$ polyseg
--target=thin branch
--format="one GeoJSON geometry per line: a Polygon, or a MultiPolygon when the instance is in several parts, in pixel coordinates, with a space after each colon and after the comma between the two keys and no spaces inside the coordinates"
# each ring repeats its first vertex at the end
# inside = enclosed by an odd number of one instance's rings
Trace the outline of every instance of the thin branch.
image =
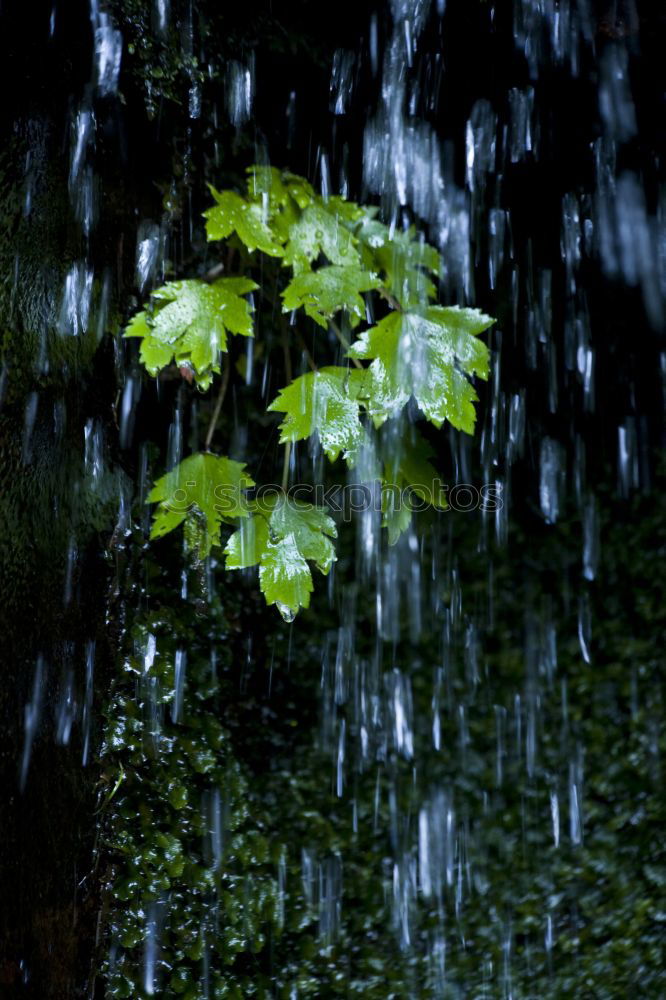
{"type": "Polygon", "coordinates": [[[281,336],[285,369],[286,383],[288,385],[292,381],[293,375],[292,365],[287,327],[286,323],[283,316],[281,324],[281,336]]]}
{"type": "MultiPolygon", "coordinates": [[[[222,407],[229,383],[231,364],[230,354],[226,353],[226,364],[224,368],[220,389],[206,437],[205,444],[205,451],[209,450],[222,407]]],[[[211,281],[225,271],[230,272],[235,254],[235,248],[230,246],[227,249],[227,255],[226,266],[222,261],[209,270],[205,277],[206,281],[211,281]]],[[[242,265],[238,272],[238,276],[242,276],[245,269],[242,265]]]]}
{"type": "Polygon", "coordinates": [[[297,329],[296,336],[298,341],[304,353],[310,369],[314,372],[319,371],[301,333],[297,329]]]}
{"type": "Polygon", "coordinates": [[[213,413],[206,437],[204,449],[205,451],[209,450],[216,427],[219,418],[229,382],[231,365],[228,353],[226,354],[227,362],[224,368],[221,384],[213,413]]]}
{"type": "MultiPolygon", "coordinates": [[[[282,317],[281,327],[282,341],[285,368],[286,384],[289,385],[292,380],[293,374],[287,327],[284,317],[282,317]]],[[[283,462],[282,488],[285,493],[288,485],[290,458],[291,460],[291,442],[287,442],[285,446],[283,462]]]]}
{"type": "Polygon", "coordinates": [[[283,461],[282,485],[282,489],[285,494],[287,492],[289,476],[289,468],[291,456],[291,440],[285,443],[283,461]]]}
{"type": "Polygon", "coordinates": [[[386,289],[384,287],[380,286],[377,290],[380,296],[386,300],[391,306],[394,309],[402,313],[402,307],[398,300],[386,289]]]}
{"type": "Polygon", "coordinates": [[[211,267],[206,273],[202,279],[207,282],[212,282],[217,278],[225,271],[225,267],[224,263],[220,262],[211,267]]]}
{"type": "MultiPolygon", "coordinates": [[[[351,346],[351,345],[335,322],[333,320],[329,320],[330,325],[338,339],[345,349],[348,352],[351,346]]],[[[360,369],[364,367],[359,360],[352,356],[350,359],[355,366],[360,369]]]]}

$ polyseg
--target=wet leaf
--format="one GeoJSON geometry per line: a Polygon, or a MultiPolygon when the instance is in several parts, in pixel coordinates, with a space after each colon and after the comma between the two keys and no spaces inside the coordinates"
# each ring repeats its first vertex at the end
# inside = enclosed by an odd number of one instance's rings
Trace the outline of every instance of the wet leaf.
{"type": "Polygon", "coordinates": [[[199,453],[185,459],[169,473],[158,479],[148,496],[147,502],[159,503],[154,515],[151,538],[159,538],[176,528],[186,520],[194,518],[196,526],[200,529],[197,534],[200,559],[210,552],[212,545],[220,543],[220,526],[223,520],[249,517],[248,503],[243,492],[255,482],[248,476],[242,463],[208,453],[199,453]]]}
{"type": "Polygon", "coordinates": [[[269,542],[266,550],[262,557],[259,574],[261,590],[265,597],[267,604],[278,604],[295,614],[301,607],[308,608],[313,587],[311,573],[308,564],[299,550],[294,535],[289,535],[275,543],[269,542]]]}
{"type": "Polygon", "coordinates": [[[323,449],[329,459],[334,460],[341,452],[355,448],[360,440],[363,430],[359,417],[359,404],[349,391],[349,371],[341,367],[329,367],[302,375],[281,391],[268,410],[285,412],[286,416],[281,425],[281,442],[305,439],[317,431],[323,449]]]}
{"type": "Polygon", "coordinates": [[[240,526],[230,537],[225,548],[226,560],[226,569],[242,569],[251,567],[258,564],[267,547],[269,538],[267,518],[260,516],[252,516],[243,520],[240,526]]]}
{"type": "Polygon", "coordinates": [[[290,230],[289,239],[284,254],[284,263],[289,264],[297,271],[308,269],[311,262],[315,260],[323,253],[331,264],[343,266],[360,266],[360,256],[351,233],[344,223],[344,218],[336,209],[337,205],[326,203],[321,198],[307,205],[300,218],[290,230]]]}
{"type": "Polygon", "coordinates": [[[215,188],[209,186],[216,204],[204,212],[208,241],[227,239],[234,232],[251,253],[257,249],[271,256],[278,257],[283,256],[284,250],[265,218],[262,206],[254,202],[249,202],[233,191],[218,192],[215,188]]]}
{"type": "Polygon", "coordinates": [[[392,230],[376,218],[377,210],[373,208],[362,209],[362,220],[354,226],[353,231],[358,238],[362,264],[366,268],[381,274],[386,290],[405,308],[422,305],[436,297],[436,287],[433,280],[442,273],[442,259],[438,251],[424,240],[413,226],[406,231],[392,230]]]}
{"type": "Polygon", "coordinates": [[[300,607],[307,607],[313,586],[308,561],[313,561],[322,574],[327,574],[336,558],[332,540],[337,534],[334,522],[323,509],[285,497],[274,497],[271,501],[256,508],[251,518],[241,524],[230,538],[225,549],[227,568],[232,569],[260,565],[260,586],[268,604],[278,604],[282,613],[296,614],[300,607]]]}
{"type": "Polygon", "coordinates": [[[307,315],[325,329],[328,325],[328,318],[341,310],[347,310],[354,321],[358,322],[365,314],[365,303],[360,293],[379,287],[380,282],[376,275],[354,265],[345,267],[339,266],[322,267],[315,271],[301,271],[296,274],[283,293],[283,311],[287,312],[303,307],[307,315]]]}
{"type": "Polygon", "coordinates": [[[475,374],[484,379],[488,376],[488,347],[476,337],[493,323],[492,319],[476,310],[453,307],[431,307],[420,312],[392,312],[375,326],[362,333],[349,352],[351,357],[372,359],[368,377],[361,391],[369,412],[380,422],[400,410],[412,395],[428,420],[439,428],[446,419],[456,428],[472,433],[475,421],[474,403],[478,398],[468,377],[475,374]]]}
{"type": "Polygon", "coordinates": [[[154,375],[173,360],[177,363],[190,365],[200,387],[207,387],[213,372],[219,372],[219,353],[227,350],[227,332],[248,336],[253,336],[253,324],[250,303],[243,296],[258,287],[252,280],[240,277],[219,279],[211,284],[196,279],[168,283],[151,293],[152,311],[138,313],[125,330],[125,337],[142,337],[141,358],[150,374],[154,375]]]}
{"type": "Polygon", "coordinates": [[[272,536],[278,539],[289,537],[293,537],[299,551],[306,559],[314,561],[317,567],[322,573],[327,574],[335,560],[335,551],[330,538],[337,535],[335,524],[330,516],[321,508],[287,498],[275,507],[270,519],[270,531],[272,536]]]}

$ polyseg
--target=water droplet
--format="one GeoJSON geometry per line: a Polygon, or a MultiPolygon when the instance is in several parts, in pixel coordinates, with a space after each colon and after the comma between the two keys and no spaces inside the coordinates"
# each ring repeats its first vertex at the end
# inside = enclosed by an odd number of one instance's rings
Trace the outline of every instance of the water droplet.
{"type": "Polygon", "coordinates": [[[277,601],[276,606],[281,616],[286,623],[294,622],[297,612],[284,603],[277,601]]]}

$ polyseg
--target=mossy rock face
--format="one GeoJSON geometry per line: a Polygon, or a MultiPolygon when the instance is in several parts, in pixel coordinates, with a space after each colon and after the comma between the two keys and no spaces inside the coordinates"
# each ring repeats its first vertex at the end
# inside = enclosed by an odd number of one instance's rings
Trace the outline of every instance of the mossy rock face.
{"type": "Polygon", "coordinates": [[[62,387],[88,373],[105,327],[106,314],[99,308],[104,298],[101,275],[95,276],[86,265],[86,248],[79,226],[72,212],[65,158],[59,153],[53,128],[48,122],[31,120],[20,126],[0,158],[0,303],[3,317],[0,344],[3,372],[3,402],[21,400],[32,390],[55,385],[62,387]]]}
{"type": "Polygon", "coordinates": [[[330,36],[341,30],[334,8],[328,11],[312,0],[302,0],[277,6],[257,0],[245,5],[221,4],[213,0],[200,0],[194,7],[186,0],[172,0],[162,21],[156,4],[151,0],[111,0],[107,5],[127,42],[120,89],[137,84],[142,92],[149,117],[155,117],[166,103],[173,115],[179,107],[187,117],[200,102],[202,92],[211,86],[219,96],[224,93],[230,61],[242,59],[248,66],[257,51],[260,55],[301,61],[316,68],[329,67],[335,47],[330,36]],[[321,29],[322,18],[329,18],[328,31],[321,29]]]}
{"type": "MultiPolygon", "coordinates": [[[[3,681],[0,696],[0,779],[10,798],[3,830],[6,864],[0,873],[0,934],[3,956],[0,991],[11,997],[29,968],[31,995],[69,999],[86,979],[96,916],[94,881],[89,877],[78,893],[71,890],[92,867],[90,815],[94,805],[94,768],[82,768],[82,701],[86,687],[86,649],[95,644],[93,685],[103,684],[108,661],[104,617],[109,570],[101,557],[101,539],[112,536],[120,494],[128,481],[114,464],[110,426],[115,388],[115,368],[100,348],[101,316],[103,269],[90,286],[89,323],[82,323],[79,293],[87,281],[85,242],[72,210],[68,179],[68,159],[62,151],[61,119],[27,112],[14,125],[0,156],[0,468],[0,564],[0,627],[3,637],[3,681]],[[66,678],[72,676],[74,721],[71,736],[58,735],[59,719],[66,717],[66,678]],[[68,275],[81,274],[80,286],[70,277],[70,304],[79,317],[71,320],[67,297],[68,275]],[[27,736],[29,712],[36,718],[31,742],[27,736]]],[[[95,722],[91,719],[88,739],[95,745],[95,722]]]]}
{"type": "Polygon", "coordinates": [[[0,543],[4,557],[3,602],[9,632],[34,655],[35,641],[29,630],[21,642],[19,609],[33,606],[56,609],[62,602],[63,583],[71,551],[84,552],[98,532],[113,530],[121,476],[111,469],[108,443],[100,454],[94,484],[86,464],[86,436],[97,430],[103,437],[111,422],[116,376],[107,336],[118,322],[109,268],[115,257],[118,231],[122,228],[117,196],[104,199],[103,216],[88,240],[73,207],[74,185],[70,176],[70,157],[63,152],[62,122],[43,99],[43,113],[32,113],[29,106],[17,118],[0,156],[0,463],[3,473],[0,488],[0,513],[7,528],[0,543]]]}

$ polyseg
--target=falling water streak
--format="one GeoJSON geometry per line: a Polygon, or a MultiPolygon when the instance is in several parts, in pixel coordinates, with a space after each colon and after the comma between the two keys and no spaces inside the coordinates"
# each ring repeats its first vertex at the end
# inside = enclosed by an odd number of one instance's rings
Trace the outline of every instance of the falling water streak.
{"type": "Polygon", "coordinates": [[[553,840],[555,848],[559,847],[560,837],[559,799],[557,792],[553,790],[550,793],[550,805],[553,840]]]}
{"type": "Polygon", "coordinates": [[[166,33],[168,27],[170,10],[170,0],[155,0],[155,7],[157,31],[163,35],[166,33]]]}
{"type": "Polygon", "coordinates": [[[32,460],[33,433],[38,409],[39,397],[37,391],[32,391],[28,396],[24,414],[24,424],[22,450],[22,460],[23,464],[29,464],[32,460]]]}
{"type": "Polygon", "coordinates": [[[137,375],[127,375],[123,388],[120,405],[119,437],[121,448],[128,448],[132,439],[137,405],[141,391],[141,378],[137,375]]]}
{"type": "Polygon", "coordinates": [[[94,63],[93,78],[101,96],[108,96],[115,93],[117,86],[122,50],[122,35],[114,26],[109,14],[100,10],[99,0],[90,0],[90,18],[94,36],[94,63]]]}
{"type": "Polygon", "coordinates": [[[74,193],[81,180],[81,175],[89,148],[94,144],[95,128],[95,119],[92,111],[89,107],[83,106],[76,113],[72,122],[72,134],[70,142],[70,163],[69,180],[70,196],[74,197],[74,193]]]}
{"type": "MultiPolygon", "coordinates": [[[[428,122],[416,118],[417,90],[408,77],[431,5],[430,0],[392,0],[393,31],[384,56],[380,105],[376,116],[367,123],[364,135],[363,171],[364,181],[370,191],[382,195],[389,218],[397,220],[400,207],[408,205],[433,227],[437,242],[449,261],[449,270],[443,280],[463,298],[471,292],[470,223],[466,194],[444,179],[448,169],[443,160],[440,141],[428,122]]],[[[371,61],[376,61],[376,35],[371,28],[370,39],[371,61]]]]}
{"type": "Polygon", "coordinates": [[[94,272],[81,261],[73,265],[66,277],[63,292],[58,323],[59,332],[63,335],[80,336],[88,331],[92,300],[94,272]]]}
{"type": "Polygon", "coordinates": [[[352,100],[353,92],[354,56],[352,52],[338,49],[334,55],[331,75],[330,90],[330,103],[331,109],[335,115],[342,115],[348,112],[352,100]]]}
{"type": "Polygon", "coordinates": [[[159,903],[150,903],[146,917],[146,927],[144,947],[144,971],[143,984],[145,992],[150,996],[155,995],[156,981],[156,970],[159,948],[159,903]]]}
{"type": "Polygon", "coordinates": [[[213,863],[213,870],[219,871],[222,865],[224,845],[222,808],[221,793],[219,787],[215,787],[210,797],[210,833],[213,863]]]}
{"type": "Polygon", "coordinates": [[[137,288],[143,293],[155,280],[163,270],[163,264],[162,260],[164,249],[164,238],[160,227],[153,222],[147,220],[140,224],[137,231],[137,242],[135,271],[137,288]]]}
{"type": "Polygon", "coordinates": [[[344,788],[344,772],[345,750],[346,720],[342,719],[340,726],[337,755],[336,768],[336,793],[338,797],[342,797],[344,788]]]}
{"type": "Polygon", "coordinates": [[[28,775],[33,745],[39,724],[41,715],[46,677],[46,667],[42,656],[39,655],[36,662],[31,701],[24,707],[24,742],[21,763],[19,783],[20,789],[24,791],[28,775]]]}
{"type": "Polygon", "coordinates": [[[570,838],[573,844],[577,844],[581,842],[581,837],[579,816],[578,791],[576,783],[572,781],[570,785],[570,838]]]}
{"type": "Polygon", "coordinates": [[[227,114],[233,125],[240,126],[250,118],[254,94],[254,80],[255,72],[253,55],[251,55],[247,64],[236,61],[231,61],[227,69],[226,96],[227,114]]]}
{"type": "Polygon", "coordinates": [[[91,418],[86,423],[84,429],[84,472],[88,480],[89,487],[93,492],[100,488],[105,469],[104,462],[104,444],[102,424],[91,418]]]}
{"type": "Polygon", "coordinates": [[[73,594],[74,574],[78,557],[78,551],[75,540],[72,538],[69,543],[67,554],[67,558],[63,590],[63,604],[65,607],[69,605],[72,599],[73,594]]]}
{"type": "Polygon", "coordinates": [[[559,443],[550,438],[544,438],[541,445],[540,464],[540,482],[539,491],[541,510],[547,523],[554,524],[559,516],[564,477],[563,452],[559,443]]]}
{"type": "Polygon", "coordinates": [[[182,415],[182,405],[179,399],[174,412],[174,419],[169,428],[167,450],[167,470],[169,471],[178,465],[182,458],[183,446],[182,415]]]}
{"type": "Polygon", "coordinates": [[[186,680],[186,651],[182,649],[178,649],[175,654],[174,671],[174,691],[172,705],[171,717],[173,722],[177,723],[181,721],[184,689],[186,680]]]}
{"type": "Polygon", "coordinates": [[[55,742],[60,745],[65,746],[69,744],[72,728],[77,712],[74,683],[74,674],[72,666],[68,663],[65,667],[56,714],[55,742]]]}
{"type": "Polygon", "coordinates": [[[591,638],[591,612],[587,593],[582,593],[580,599],[579,604],[578,627],[578,635],[581,653],[586,664],[591,663],[591,654],[590,650],[591,638]]]}
{"type": "Polygon", "coordinates": [[[90,751],[91,724],[93,703],[94,685],[95,641],[90,639],[86,644],[85,657],[85,689],[81,723],[83,739],[82,758],[82,764],[85,768],[89,762],[90,751]]]}
{"type": "Polygon", "coordinates": [[[342,874],[342,865],[340,857],[336,853],[318,864],[319,923],[319,934],[325,944],[331,944],[337,935],[339,927],[341,912],[342,874]]]}

